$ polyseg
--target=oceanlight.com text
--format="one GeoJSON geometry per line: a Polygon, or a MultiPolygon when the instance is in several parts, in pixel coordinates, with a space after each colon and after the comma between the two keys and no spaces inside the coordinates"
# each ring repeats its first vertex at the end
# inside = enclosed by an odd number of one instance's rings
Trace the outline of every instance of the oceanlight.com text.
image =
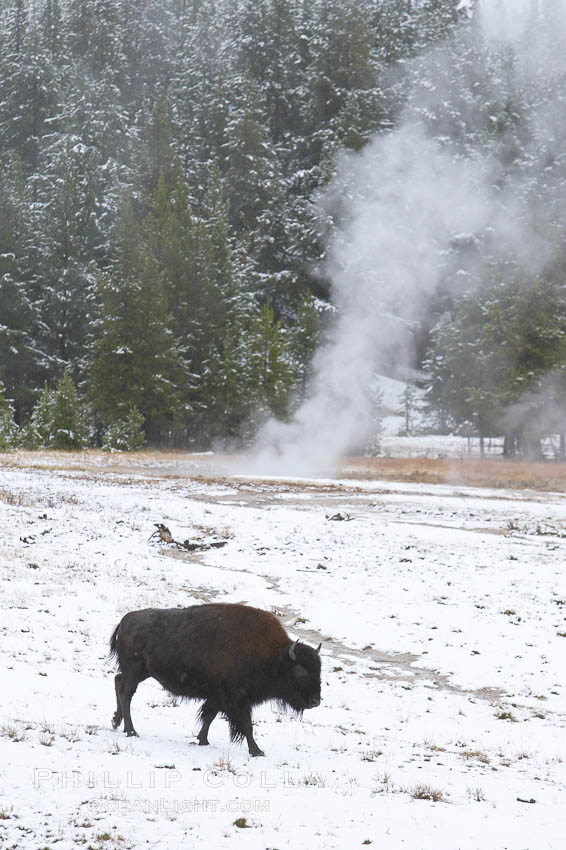
{"type": "Polygon", "coordinates": [[[127,800],[123,799],[99,799],[89,801],[88,806],[90,811],[99,814],[139,813],[148,814],[210,814],[225,813],[243,815],[267,813],[270,811],[270,802],[266,800],[252,799],[232,799],[222,802],[217,799],[191,799],[173,800],[165,798],[159,798],[154,800],[144,799],[127,800]]]}

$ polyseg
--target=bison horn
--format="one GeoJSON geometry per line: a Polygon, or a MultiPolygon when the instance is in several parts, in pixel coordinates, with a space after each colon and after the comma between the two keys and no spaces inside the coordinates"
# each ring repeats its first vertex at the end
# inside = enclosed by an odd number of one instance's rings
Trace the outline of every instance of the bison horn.
{"type": "Polygon", "coordinates": [[[319,644],[315,651],[318,654],[320,654],[321,647],[321,643],[319,643],[319,644]]]}
{"type": "Polygon", "coordinates": [[[296,661],[296,658],[295,649],[297,645],[298,641],[294,641],[289,647],[288,651],[289,657],[292,661],[296,661]]]}

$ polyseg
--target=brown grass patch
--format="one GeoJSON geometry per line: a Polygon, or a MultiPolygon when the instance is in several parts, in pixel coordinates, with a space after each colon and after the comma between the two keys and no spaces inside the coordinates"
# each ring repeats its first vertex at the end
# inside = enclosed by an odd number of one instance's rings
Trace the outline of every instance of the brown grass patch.
{"type": "Polygon", "coordinates": [[[545,491],[566,492],[566,465],[553,462],[529,462],[494,459],[485,460],[416,458],[371,458],[361,457],[350,459],[344,462],[339,473],[341,477],[352,479],[376,479],[415,483],[423,483],[498,488],[530,489],[545,491]]]}
{"type": "Polygon", "coordinates": [[[21,507],[25,505],[26,503],[24,496],[20,493],[15,493],[11,491],[4,488],[0,488],[0,501],[11,506],[21,507]]]}
{"type": "MultiPolygon", "coordinates": [[[[326,476],[352,480],[373,480],[495,488],[531,489],[541,491],[566,492],[566,465],[551,461],[539,462],[509,461],[502,458],[479,459],[413,458],[385,458],[353,457],[343,460],[335,472],[326,476]]],[[[245,476],[238,480],[231,477],[232,471],[238,468],[238,456],[193,454],[188,452],[148,450],[127,454],[108,454],[96,449],[74,452],[38,451],[19,451],[8,454],[0,454],[0,466],[26,468],[49,469],[56,471],[82,471],[89,474],[114,474],[186,479],[190,478],[243,489],[253,486],[254,476],[245,476]]],[[[271,487],[279,492],[286,487],[291,491],[313,488],[320,492],[322,485],[295,479],[286,480],[283,475],[276,480],[261,480],[261,489],[265,490],[271,487]]],[[[333,492],[340,488],[340,484],[326,483],[321,489],[333,492]]],[[[5,501],[11,498],[5,493],[5,501]]]]}

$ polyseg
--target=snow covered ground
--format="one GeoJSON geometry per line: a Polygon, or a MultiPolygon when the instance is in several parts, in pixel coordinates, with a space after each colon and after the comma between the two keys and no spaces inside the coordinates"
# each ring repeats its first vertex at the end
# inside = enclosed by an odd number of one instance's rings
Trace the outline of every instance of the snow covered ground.
{"type": "Polygon", "coordinates": [[[209,460],[122,459],[117,465],[94,453],[74,466],[52,457],[44,468],[30,468],[25,457],[0,459],[0,846],[20,850],[100,848],[341,848],[368,846],[436,850],[563,850],[566,839],[566,723],[564,650],[566,646],[565,495],[370,481],[290,480],[213,476],[209,460]],[[217,719],[210,732],[210,747],[196,747],[196,704],[177,702],[151,680],[141,684],[131,706],[139,740],[111,728],[114,706],[113,665],[107,658],[109,635],[125,611],[151,606],[184,606],[208,600],[241,601],[278,612],[292,636],[323,646],[323,703],[297,720],[266,706],[256,713],[256,737],[267,757],[251,760],[246,747],[230,743],[225,722],[217,719]],[[226,547],[189,555],[148,539],[160,521],[180,540],[227,540],[226,547]]]}

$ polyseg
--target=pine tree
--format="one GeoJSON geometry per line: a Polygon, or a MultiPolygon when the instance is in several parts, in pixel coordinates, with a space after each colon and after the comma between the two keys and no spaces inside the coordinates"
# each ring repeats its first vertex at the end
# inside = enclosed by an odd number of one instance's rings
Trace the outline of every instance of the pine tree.
{"type": "Polygon", "coordinates": [[[496,280],[478,296],[471,295],[459,301],[452,315],[446,314],[433,332],[433,343],[427,367],[429,373],[428,402],[439,418],[441,430],[459,427],[466,423],[473,425],[481,437],[506,432],[508,452],[538,453],[537,445],[544,431],[536,433],[541,405],[551,405],[556,408],[556,384],[550,385],[542,392],[547,375],[559,372],[566,359],[566,305],[561,292],[555,292],[542,280],[524,280],[520,286],[512,277],[507,284],[496,280]]]}
{"type": "Polygon", "coordinates": [[[5,389],[1,380],[0,383],[0,451],[4,452],[9,451],[17,447],[19,440],[19,430],[14,418],[14,408],[10,401],[5,398],[5,389]]]}
{"type": "MultiPolygon", "coordinates": [[[[71,364],[75,374],[79,363],[86,353],[86,339],[91,317],[90,302],[94,284],[93,263],[103,243],[100,210],[103,205],[102,188],[97,182],[89,155],[77,137],[59,136],[45,153],[43,173],[36,185],[40,209],[36,239],[37,262],[42,266],[40,276],[36,276],[31,285],[38,317],[36,336],[45,357],[55,364],[71,364]]],[[[60,366],[53,365],[50,378],[60,371],[60,366]]]]}
{"type": "MultiPolygon", "coordinates": [[[[371,24],[369,5],[362,0],[351,3],[341,0],[337,3],[332,0],[321,0],[317,30],[312,49],[313,60],[309,86],[312,100],[310,110],[315,123],[311,133],[319,158],[327,148],[333,144],[335,137],[335,125],[353,92],[373,92],[377,84],[377,68],[372,50],[373,35],[371,24]]],[[[368,125],[372,126],[368,115],[368,125]]]]}
{"type": "Polygon", "coordinates": [[[14,402],[17,420],[21,422],[30,413],[33,402],[35,382],[37,378],[37,356],[30,333],[33,325],[34,311],[27,292],[26,280],[28,269],[28,239],[30,235],[27,230],[26,213],[28,200],[19,162],[16,162],[5,177],[0,170],[0,208],[2,212],[0,219],[0,367],[7,391],[14,402]]]}
{"type": "Polygon", "coordinates": [[[210,187],[204,202],[206,221],[191,210],[186,183],[180,177],[173,193],[169,193],[164,177],[160,178],[152,207],[145,221],[146,238],[153,254],[162,269],[171,317],[171,328],[175,346],[184,365],[185,380],[179,390],[184,401],[186,433],[192,445],[206,445],[208,440],[223,436],[226,422],[232,434],[240,414],[231,407],[231,398],[238,409],[241,405],[235,385],[227,391],[226,384],[242,370],[242,329],[247,311],[246,300],[242,295],[238,269],[233,257],[228,235],[227,206],[223,198],[220,174],[217,170],[210,178],[210,187]]]}
{"type": "Polygon", "coordinates": [[[265,97],[265,110],[268,117],[270,135],[273,145],[283,152],[283,168],[290,151],[286,150],[292,136],[300,131],[300,111],[301,91],[306,81],[302,59],[297,14],[297,5],[289,0],[261,0],[254,2],[242,2],[238,17],[238,39],[240,50],[236,66],[260,87],[265,97]]]}
{"type": "Polygon", "coordinates": [[[33,408],[30,420],[25,427],[23,436],[25,447],[35,449],[48,447],[52,444],[53,434],[54,406],[54,395],[49,389],[47,382],[45,382],[42,391],[33,408]]]}
{"type": "Polygon", "coordinates": [[[159,179],[154,201],[145,221],[146,236],[150,251],[158,264],[163,283],[163,293],[170,316],[170,326],[173,344],[183,366],[184,382],[179,388],[186,412],[186,425],[193,431],[193,419],[197,410],[203,403],[200,384],[207,360],[207,333],[216,304],[212,296],[212,287],[209,238],[204,222],[191,212],[185,181],[179,179],[171,196],[163,174],[159,179]]]}
{"type": "Polygon", "coordinates": [[[86,429],[81,404],[74,383],[66,370],[58,383],[53,395],[51,407],[52,418],[51,423],[51,438],[50,442],[53,448],[65,450],[75,450],[84,448],[86,441],[86,429]]]}
{"type": "Polygon", "coordinates": [[[465,22],[469,16],[467,7],[458,0],[424,0],[417,10],[416,23],[419,34],[419,48],[424,49],[438,41],[444,41],[453,33],[458,24],[465,22]]]}
{"type": "Polygon", "coordinates": [[[118,4],[120,46],[121,50],[121,71],[119,81],[122,102],[127,109],[132,121],[136,121],[140,115],[150,112],[158,97],[166,92],[173,72],[174,63],[188,48],[186,41],[186,23],[190,17],[189,0],[178,2],[171,0],[156,4],[151,0],[123,0],[118,4]]]}
{"type": "Polygon", "coordinates": [[[62,52],[64,44],[64,40],[63,18],[60,0],[45,0],[40,16],[41,28],[42,45],[55,59],[59,58],[62,52]]]}
{"type": "Polygon", "coordinates": [[[177,150],[182,163],[183,172],[191,190],[191,203],[198,203],[202,201],[211,172],[211,164],[215,163],[225,174],[227,151],[227,129],[232,91],[230,76],[232,68],[230,54],[226,49],[223,9],[223,5],[216,7],[211,15],[210,4],[193,3],[193,11],[187,11],[182,32],[183,48],[177,55],[168,91],[176,138],[177,150]]]}
{"type": "Polygon", "coordinates": [[[415,54],[419,40],[419,28],[417,20],[417,12],[415,0],[383,0],[374,7],[372,14],[372,29],[374,33],[374,52],[379,64],[385,67],[391,66],[415,54]]]}
{"type": "Polygon", "coordinates": [[[269,140],[264,101],[255,82],[249,78],[244,81],[240,92],[238,105],[228,126],[229,138],[227,168],[224,184],[229,212],[229,222],[252,265],[252,285],[261,298],[269,298],[279,314],[289,313],[289,305],[295,302],[300,293],[291,265],[288,213],[284,180],[269,140]]]}
{"type": "Polygon", "coordinates": [[[230,244],[228,218],[228,206],[224,198],[220,173],[217,169],[212,175],[205,205],[207,223],[208,254],[210,281],[209,303],[202,341],[203,348],[207,351],[206,362],[200,383],[200,392],[202,400],[200,433],[203,437],[216,440],[224,439],[235,440],[241,425],[251,412],[246,370],[247,346],[246,328],[253,309],[252,299],[243,286],[248,274],[246,266],[239,263],[230,244]]]}
{"type": "Polygon", "coordinates": [[[109,78],[119,84],[123,70],[123,55],[121,50],[119,32],[119,4],[112,0],[70,0],[67,38],[72,55],[83,62],[94,79],[109,78]]]}
{"type": "Polygon", "coordinates": [[[436,426],[441,433],[448,433],[463,427],[473,428],[481,438],[498,433],[503,412],[499,388],[502,377],[500,365],[483,337],[482,312],[471,299],[465,307],[462,303],[457,316],[451,319],[446,315],[433,333],[433,343],[426,367],[430,376],[427,391],[427,403],[429,410],[438,417],[436,426]]]}
{"type": "Polygon", "coordinates": [[[320,339],[320,321],[313,293],[307,292],[300,301],[297,312],[296,322],[291,335],[290,347],[294,362],[297,381],[302,395],[304,394],[311,371],[311,361],[320,339]]]}
{"type": "Polygon", "coordinates": [[[172,333],[163,272],[157,260],[143,243],[131,204],[126,204],[123,215],[120,259],[113,270],[98,276],[97,294],[100,305],[100,319],[92,349],[88,380],[89,397],[102,423],[107,425],[125,418],[132,407],[136,407],[145,420],[144,430],[148,442],[167,444],[180,426],[181,409],[180,388],[184,379],[184,373],[172,333]]]}
{"type": "Polygon", "coordinates": [[[0,151],[10,151],[19,155],[25,175],[32,173],[36,168],[43,138],[53,130],[60,97],[59,76],[52,57],[41,45],[40,35],[27,21],[26,7],[22,0],[16,0],[12,9],[11,23],[5,35],[0,65],[0,151]]]}
{"type": "Polygon", "coordinates": [[[164,98],[159,96],[153,109],[151,120],[145,131],[145,148],[141,164],[142,182],[141,188],[145,198],[152,198],[158,186],[160,180],[164,181],[168,191],[172,191],[178,182],[181,170],[179,161],[174,150],[172,140],[172,126],[168,107],[164,98]]]}
{"type": "Polygon", "coordinates": [[[227,130],[228,142],[227,170],[225,183],[229,206],[230,224],[238,235],[245,239],[251,253],[253,253],[259,218],[265,208],[271,192],[270,184],[275,178],[275,159],[270,146],[265,103],[258,86],[250,76],[240,82],[227,130]]]}
{"type": "Polygon", "coordinates": [[[273,415],[282,420],[288,415],[295,374],[287,349],[281,323],[275,320],[274,312],[269,302],[266,302],[253,322],[250,329],[250,352],[248,365],[250,378],[250,385],[253,389],[257,416],[273,415]]]}
{"type": "Polygon", "coordinates": [[[135,451],[143,448],[145,442],[143,429],[144,419],[141,413],[133,406],[127,416],[123,419],[111,424],[104,433],[102,443],[102,449],[105,451],[135,451]]]}

